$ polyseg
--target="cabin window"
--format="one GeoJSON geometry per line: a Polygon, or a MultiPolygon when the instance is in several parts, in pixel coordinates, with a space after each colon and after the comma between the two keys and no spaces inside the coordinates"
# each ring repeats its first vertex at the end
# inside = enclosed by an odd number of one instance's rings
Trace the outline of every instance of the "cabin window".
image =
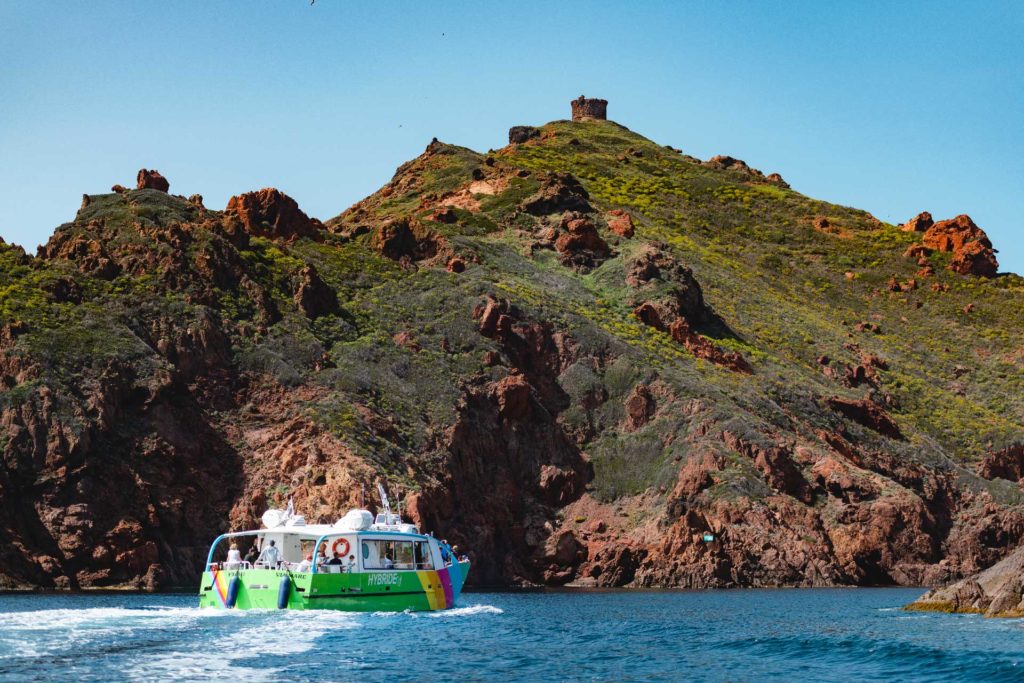
{"type": "Polygon", "coordinates": [[[433,569],[433,563],[429,545],[427,542],[420,541],[415,543],[415,560],[417,569],[433,569]]]}
{"type": "Polygon", "coordinates": [[[414,548],[415,544],[411,541],[365,540],[362,543],[363,567],[368,570],[415,569],[414,548]]]}

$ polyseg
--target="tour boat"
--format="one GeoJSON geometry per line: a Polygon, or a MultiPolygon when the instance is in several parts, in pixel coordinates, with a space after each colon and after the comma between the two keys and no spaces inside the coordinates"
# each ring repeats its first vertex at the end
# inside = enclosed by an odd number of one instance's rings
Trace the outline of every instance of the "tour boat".
{"type": "Polygon", "coordinates": [[[378,485],[383,510],[375,516],[365,509],[351,510],[334,524],[306,524],[302,516],[295,513],[290,501],[287,510],[268,510],[262,517],[264,529],[227,533],[216,538],[210,549],[200,588],[200,607],[227,609],[328,609],[346,611],[422,611],[452,608],[460,594],[471,563],[464,557],[459,558],[448,544],[402,521],[400,513],[392,513],[385,490],[378,485]],[[258,560],[251,554],[259,549],[258,560]],[[244,560],[241,553],[251,551],[244,560]]]}

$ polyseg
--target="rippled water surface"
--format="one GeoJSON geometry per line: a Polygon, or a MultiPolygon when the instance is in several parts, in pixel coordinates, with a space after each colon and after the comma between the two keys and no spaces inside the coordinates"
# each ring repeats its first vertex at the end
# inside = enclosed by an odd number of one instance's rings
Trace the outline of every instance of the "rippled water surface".
{"type": "Polygon", "coordinates": [[[352,614],[333,612],[230,612],[196,609],[193,595],[0,595],[0,680],[57,680],[70,682],[128,680],[336,681],[473,680],[642,680],[777,681],[916,680],[939,681],[1024,680],[1024,622],[977,617],[905,613],[897,610],[922,592],[900,589],[693,592],[477,593],[463,595],[460,608],[438,613],[352,614]]]}

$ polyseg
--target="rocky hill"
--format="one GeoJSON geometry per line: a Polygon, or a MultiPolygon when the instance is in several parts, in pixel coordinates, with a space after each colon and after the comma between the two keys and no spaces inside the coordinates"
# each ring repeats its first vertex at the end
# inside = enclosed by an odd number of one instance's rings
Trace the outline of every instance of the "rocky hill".
{"type": "Polygon", "coordinates": [[[902,226],[887,225],[865,212],[802,196],[782,179],[724,155],[703,162],[603,119],[605,107],[573,102],[579,120],[512,128],[509,146],[484,154],[434,140],[377,192],[324,224],[307,216],[289,196],[270,188],[233,197],[223,211],[208,209],[199,195],[176,196],[159,172],[140,171],[136,188],[84,196],[80,212],[32,256],[8,244],[0,252],[0,587],[194,586],[210,541],[218,532],[254,525],[264,509],[291,496],[310,520],[331,520],[359,499],[360,485],[382,480],[402,492],[412,517],[470,552],[476,584],[702,586],[941,584],[990,566],[1020,544],[1024,530],[1024,278],[997,272],[997,259],[986,234],[965,215],[936,222],[925,212],[902,226]]]}

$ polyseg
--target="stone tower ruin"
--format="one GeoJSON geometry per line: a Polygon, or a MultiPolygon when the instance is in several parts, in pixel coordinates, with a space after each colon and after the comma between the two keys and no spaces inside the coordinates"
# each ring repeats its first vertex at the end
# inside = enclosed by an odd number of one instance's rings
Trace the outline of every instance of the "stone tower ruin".
{"type": "Polygon", "coordinates": [[[602,99],[589,99],[581,95],[579,98],[571,101],[572,117],[572,121],[601,120],[607,120],[607,101],[602,99]]]}

